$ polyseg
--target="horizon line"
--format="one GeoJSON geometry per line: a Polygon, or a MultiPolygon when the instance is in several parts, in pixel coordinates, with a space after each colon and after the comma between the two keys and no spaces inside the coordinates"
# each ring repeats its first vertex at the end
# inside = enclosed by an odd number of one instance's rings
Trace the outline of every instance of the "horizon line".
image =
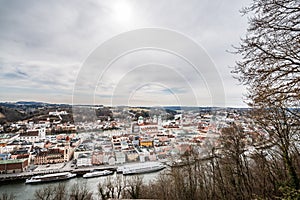
{"type": "Polygon", "coordinates": [[[0,103],[10,103],[15,104],[24,102],[28,103],[32,103],[49,104],[63,105],[78,106],[95,106],[114,107],[197,107],[201,108],[199,107],[221,108],[251,108],[247,106],[228,106],[222,107],[224,106],[203,105],[158,105],[121,105],[123,104],[118,105],[114,105],[96,104],[81,104],[63,103],[46,102],[42,101],[27,100],[9,101],[1,101],[0,99],[0,103]]]}

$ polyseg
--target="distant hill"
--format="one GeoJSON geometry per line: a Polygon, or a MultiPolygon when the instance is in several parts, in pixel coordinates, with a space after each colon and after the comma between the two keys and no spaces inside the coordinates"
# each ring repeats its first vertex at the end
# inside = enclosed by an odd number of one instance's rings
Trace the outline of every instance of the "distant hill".
{"type": "Polygon", "coordinates": [[[42,102],[28,101],[19,101],[17,102],[0,102],[0,106],[8,107],[13,108],[25,108],[23,107],[30,108],[35,108],[47,106],[48,107],[71,107],[71,105],[67,104],[58,104],[42,102]]]}
{"type": "Polygon", "coordinates": [[[11,122],[21,120],[25,118],[27,116],[23,113],[22,113],[19,111],[13,108],[6,107],[0,106],[0,123],[7,122],[11,122]]]}

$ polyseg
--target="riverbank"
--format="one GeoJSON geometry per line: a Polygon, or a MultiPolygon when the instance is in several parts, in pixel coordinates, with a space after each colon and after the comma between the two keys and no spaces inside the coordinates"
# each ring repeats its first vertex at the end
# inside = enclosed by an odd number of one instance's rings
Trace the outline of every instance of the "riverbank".
{"type": "Polygon", "coordinates": [[[0,181],[1,183],[5,182],[16,181],[25,181],[26,179],[36,175],[40,175],[56,173],[65,172],[69,172],[77,174],[77,176],[80,176],[88,172],[95,170],[107,170],[116,171],[116,170],[118,166],[94,166],[92,167],[86,167],[75,169],[55,169],[57,170],[52,169],[40,171],[24,172],[20,173],[8,174],[0,174],[0,181]]]}
{"type": "MultiPolygon", "coordinates": [[[[99,183],[103,183],[107,178],[111,178],[113,179],[120,175],[122,178],[122,176],[123,175],[114,173],[114,174],[107,176],[103,176],[92,178],[86,179],[79,175],[75,178],[67,180],[56,182],[52,182],[37,184],[25,184],[25,181],[19,180],[6,182],[4,183],[0,183],[0,195],[4,193],[8,194],[12,194],[15,196],[15,200],[31,200],[35,198],[34,194],[37,191],[47,187],[51,187],[56,186],[61,183],[65,185],[67,191],[71,191],[70,190],[74,184],[77,184],[81,186],[85,185],[89,191],[93,193],[93,197],[98,200],[98,187],[97,187],[99,183]]],[[[148,183],[155,180],[161,172],[155,172],[153,173],[142,174],[138,176],[144,177],[143,178],[143,183],[148,183]]]]}
{"type": "MultiPolygon", "coordinates": [[[[55,164],[51,166],[42,165],[37,167],[34,171],[17,173],[9,174],[0,174],[0,183],[6,182],[17,181],[24,181],[29,178],[33,176],[40,175],[50,174],[54,173],[69,172],[76,174],[77,176],[78,177],[83,176],[82,175],[92,171],[98,171],[109,170],[115,172],[116,172],[118,167],[122,166],[124,165],[112,165],[92,166],[76,168],[72,167],[71,162],[67,162],[69,163],[65,163],[55,164]]],[[[163,163],[167,162],[163,160],[162,163],[163,163]]],[[[130,163],[125,163],[125,164],[129,164],[130,163]]]]}

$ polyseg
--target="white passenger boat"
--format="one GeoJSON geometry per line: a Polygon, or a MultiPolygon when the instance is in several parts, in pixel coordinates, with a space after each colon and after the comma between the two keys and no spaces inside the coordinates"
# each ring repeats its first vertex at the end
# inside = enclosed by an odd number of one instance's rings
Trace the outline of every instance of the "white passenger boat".
{"type": "Polygon", "coordinates": [[[108,170],[105,170],[101,171],[96,171],[87,173],[83,175],[83,178],[90,178],[95,177],[104,176],[108,175],[113,174],[113,171],[108,170]]]}
{"type": "Polygon", "coordinates": [[[156,162],[147,162],[145,163],[139,163],[135,164],[127,165],[122,166],[117,169],[117,172],[122,172],[123,175],[127,175],[138,174],[154,172],[159,171],[165,168],[165,167],[162,163],[156,162]]]}
{"type": "Polygon", "coordinates": [[[25,184],[39,183],[48,182],[64,180],[70,179],[77,176],[75,174],[68,172],[63,172],[61,173],[57,173],[42,175],[32,176],[31,178],[27,179],[26,180],[25,184]]]}

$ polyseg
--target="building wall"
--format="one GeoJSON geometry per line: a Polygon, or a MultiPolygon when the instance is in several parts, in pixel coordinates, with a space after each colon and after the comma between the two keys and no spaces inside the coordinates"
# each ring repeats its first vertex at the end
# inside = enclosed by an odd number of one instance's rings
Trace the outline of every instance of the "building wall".
{"type": "Polygon", "coordinates": [[[74,159],[78,159],[79,154],[92,154],[92,151],[75,151],[74,154],[74,159]]]}
{"type": "Polygon", "coordinates": [[[39,141],[39,137],[37,136],[20,136],[20,140],[23,140],[31,142],[35,142],[39,141]]]}
{"type": "Polygon", "coordinates": [[[77,165],[78,167],[87,166],[91,166],[92,165],[92,161],[91,157],[87,157],[89,158],[81,158],[77,159],[77,165]]]}
{"type": "Polygon", "coordinates": [[[122,164],[126,162],[126,157],[124,153],[122,152],[116,152],[115,154],[116,160],[116,164],[122,164]]]}
{"type": "Polygon", "coordinates": [[[64,161],[66,162],[70,161],[74,154],[74,149],[72,147],[68,146],[67,145],[64,149],[64,161]]]}
{"type": "Polygon", "coordinates": [[[127,160],[130,162],[137,161],[139,157],[140,156],[136,153],[128,153],[127,156],[127,160]]]}
{"type": "Polygon", "coordinates": [[[17,159],[15,161],[17,162],[13,163],[1,163],[0,166],[0,173],[18,173],[26,171],[26,170],[28,167],[28,159],[24,159],[24,160],[20,162],[21,161],[17,159]]]}
{"type": "Polygon", "coordinates": [[[95,165],[102,165],[103,163],[103,157],[104,159],[103,153],[94,153],[92,156],[92,164],[95,165]]]}
{"type": "Polygon", "coordinates": [[[49,154],[51,155],[46,155],[36,156],[34,160],[34,164],[38,165],[43,164],[47,164],[60,163],[64,162],[64,155],[62,154],[49,154]]]}
{"type": "Polygon", "coordinates": [[[149,147],[153,147],[153,141],[147,140],[143,141],[140,141],[140,146],[149,147]]]}

